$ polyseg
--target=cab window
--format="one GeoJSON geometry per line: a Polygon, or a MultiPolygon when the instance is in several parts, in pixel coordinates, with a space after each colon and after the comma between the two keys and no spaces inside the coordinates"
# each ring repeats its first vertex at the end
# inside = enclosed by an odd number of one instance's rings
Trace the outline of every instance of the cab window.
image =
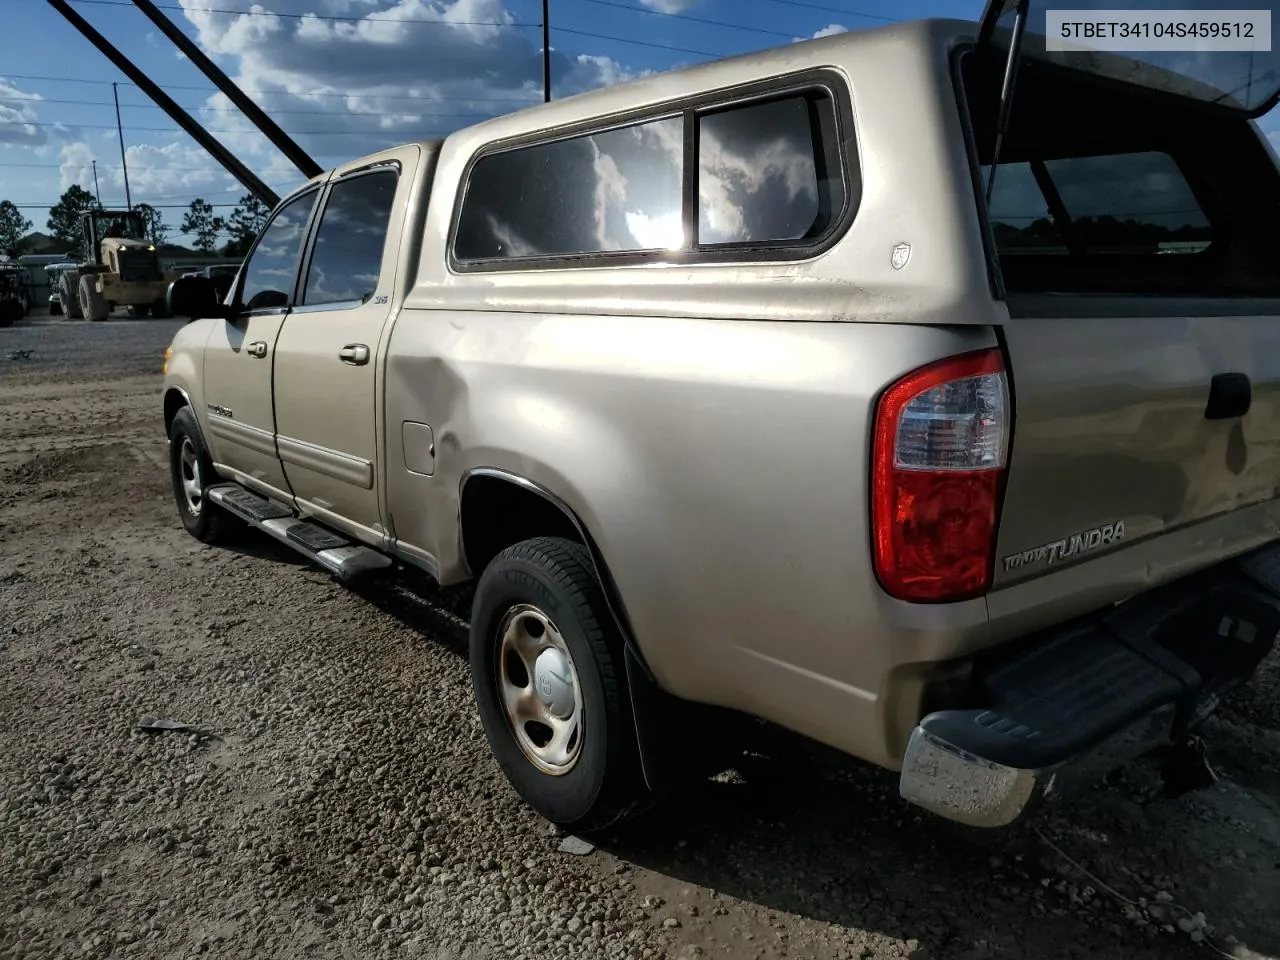
{"type": "Polygon", "coordinates": [[[350,177],[333,185],[322,212],[301,304],[312,305],[368,301],[377,289],[398,180],[396,170],[389,168],[350,177]]]}
{"type": "Polygon", "coordinates": [[[266,228],[244,267],[240,300],[245,310],[252,311],[287,307],[290,302],[299,264],[299,256],[306,228],[318,191],[312,190],[289,201],[280,208],[266,228]]]}

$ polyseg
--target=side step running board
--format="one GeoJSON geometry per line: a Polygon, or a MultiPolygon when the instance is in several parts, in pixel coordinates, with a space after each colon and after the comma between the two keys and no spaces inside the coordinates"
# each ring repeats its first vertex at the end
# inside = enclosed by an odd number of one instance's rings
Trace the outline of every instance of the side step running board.
{"type": "Polygon", "coordinates": [[[368,573],[392,567],[392,558],[371,548],[354,543],[320,525],[296,517],[286,508],[233,483],[222,483],[206,488],[205,495],[212,503],[245,521],[302,554],[342,581],[348,582],[368,573]]]}

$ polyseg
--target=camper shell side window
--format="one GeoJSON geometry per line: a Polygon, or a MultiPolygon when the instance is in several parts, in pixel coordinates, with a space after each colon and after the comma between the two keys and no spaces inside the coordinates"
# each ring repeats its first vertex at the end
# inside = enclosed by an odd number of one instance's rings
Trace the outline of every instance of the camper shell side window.
{"type": "Polygon", "coordinates": [[[815,256],[837,241],[854,217],[861,194],[851,111],[842,78],[824,69],[647,109],[642,115],[583,123],[574,128],[493,145],[479,152],[465,171],[450,235],[450,265],[460,272],[616,265],[622,263],[793,260],[815,256]]]}

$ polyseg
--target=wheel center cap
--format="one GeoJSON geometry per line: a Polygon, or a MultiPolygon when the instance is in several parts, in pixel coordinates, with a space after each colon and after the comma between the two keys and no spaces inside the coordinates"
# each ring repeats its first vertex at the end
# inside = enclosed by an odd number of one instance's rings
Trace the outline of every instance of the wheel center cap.
{"type": "Polygon", "coordinates": [[[543,651],[535,661],[534,676],[534,686],[540,700],[555,717],[562,719],[569,717],[573,712],[576,704],[575,685],[571,667],[566,656],[559,650],[552,648],[543,651]]]}

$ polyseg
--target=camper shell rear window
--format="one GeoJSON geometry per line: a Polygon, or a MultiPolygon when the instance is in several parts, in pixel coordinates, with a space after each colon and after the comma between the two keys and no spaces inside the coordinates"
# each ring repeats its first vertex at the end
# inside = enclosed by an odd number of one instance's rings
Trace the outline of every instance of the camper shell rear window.
{"type": "MultiPolygon", "coordinates": [[[[1273,298],[1280,296],[1280,175],[1270,151],[1248,121],[1125,91],[1108,90],[1054,65],[1024,60],[1019,73],[1007,134],[987,215],[1006,292],[1168,297],[1273,298]]],[[[977,159],[975,183],[981,204],[989,174],[1003,57],[973,51],[962,60],[961,76],[977,159]]]]}

